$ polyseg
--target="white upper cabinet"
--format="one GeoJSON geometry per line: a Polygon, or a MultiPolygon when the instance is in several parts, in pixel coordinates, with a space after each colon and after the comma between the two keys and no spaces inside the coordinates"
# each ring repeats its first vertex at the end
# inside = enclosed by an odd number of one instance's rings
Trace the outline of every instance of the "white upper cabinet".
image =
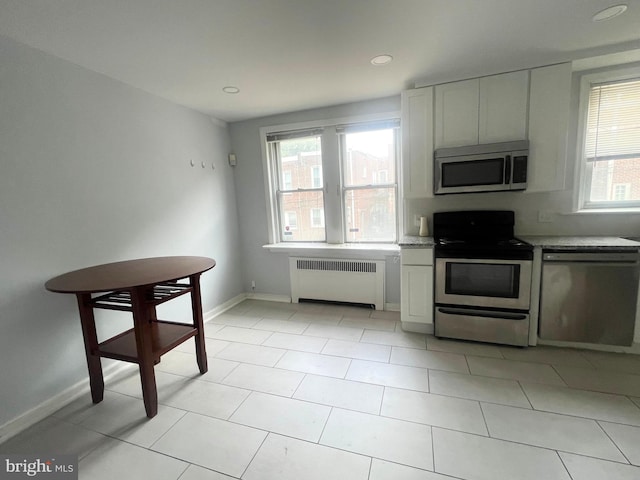
{"type": "Polygon", "coordinates": [[[566,63],[531,70],[531,84],[529,113],[529,133],[530,147],[527,191],[531,192],[542,191],[563,190],[565,184],[567,149],[567,139],[569,118],[571,81],[571,64],[566,63]]]}
{"type": "Polygon", "coordinates": [[[435,148],[450,147],[527,139],[527,114],[529,79],[528,70],[485,77],[435,86],[435,148]]]}
{"type": "Polygon", "coordinates": [[[529,71],[518,71],[510,73],[480,78],[479,121],[479,143],[483,144],[527,139],[527,112],[529,88],[529,71]]]}
{"type": "Polygon", "coordinates": [[[433,87],[427,87],[402,92],[402,157],[403,195],[407,198],[411,198],[431,196],[433,189],[433,153],[434,149],[433,136],[433,87]]]}
{"type": "Polygon", "coordinates": [[[435,86],[435,148],[470,145],[478,143],[479,93],[479,78],[435,86]]]}

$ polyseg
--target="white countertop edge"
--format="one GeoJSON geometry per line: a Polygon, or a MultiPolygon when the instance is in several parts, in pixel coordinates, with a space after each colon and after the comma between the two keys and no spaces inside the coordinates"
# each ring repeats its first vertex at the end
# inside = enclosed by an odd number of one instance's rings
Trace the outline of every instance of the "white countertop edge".
{"type": "Polygon", "coordinates": [[[396,244],[380,244],[352,243],[339,244],[317,243],[290,243],[282,242],[284,243],[270,244],[263,245],[262,248],[274,253],[282,253],[298,255],[318,255],[370,257],[374,256],[381,257],[400,255],[400,246],[396,244]]]}

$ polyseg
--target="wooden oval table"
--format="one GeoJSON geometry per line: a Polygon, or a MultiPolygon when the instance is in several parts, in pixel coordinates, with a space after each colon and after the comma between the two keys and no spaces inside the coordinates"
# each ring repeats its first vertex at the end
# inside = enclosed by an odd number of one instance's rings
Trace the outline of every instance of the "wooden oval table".
{"type": "Polygon", "coordinates": [[[103,400],[104,382],[100,357],[104,357],[138,364],[140,373],[145,410],[149,419],[157,414],[157,392],[154,370],[162,355],[191,337],[195,337],[197,363],[201,374],[206,373],[208,368],[206,355],[199,279],[201,274],[217,265],[214,259],[205,257],[178,256],[139,259],[99,265],[63,274],[46,282],[45,288],[53,292],[76,294],[79,309],[89,374],[92,399],[95,404],[103,400]],[[133,312],[133,328],[101,342],[98,341],[93,310],[97,308],[133,312]],[[193,323],[187,324],[158,319],[155,306],[190,292],[193,323]]]}

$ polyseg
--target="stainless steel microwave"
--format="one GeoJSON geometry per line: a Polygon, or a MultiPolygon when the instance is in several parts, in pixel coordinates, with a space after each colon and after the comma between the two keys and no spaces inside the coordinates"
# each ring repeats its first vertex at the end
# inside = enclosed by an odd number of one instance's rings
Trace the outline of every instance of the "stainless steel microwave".
{"type": "Polygon", "coordinates": [[[529,149],[529,141],[519,141],[437,149],[434,155],[434,194],[444,194],[523,190],[527,188],[527,169],[529,149]]]}

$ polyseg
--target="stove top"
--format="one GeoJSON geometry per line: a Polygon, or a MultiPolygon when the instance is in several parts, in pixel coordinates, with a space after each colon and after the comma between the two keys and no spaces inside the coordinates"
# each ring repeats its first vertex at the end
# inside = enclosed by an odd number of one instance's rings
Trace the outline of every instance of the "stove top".
{"type": "Polygon", "coordinates": [[[438,212],[434,214],[434,236],[437,256],[446,256],[484,258],[532,258],[533,246],[514,236],[515,215],[513,211],[483,211],[438,212]]]}

